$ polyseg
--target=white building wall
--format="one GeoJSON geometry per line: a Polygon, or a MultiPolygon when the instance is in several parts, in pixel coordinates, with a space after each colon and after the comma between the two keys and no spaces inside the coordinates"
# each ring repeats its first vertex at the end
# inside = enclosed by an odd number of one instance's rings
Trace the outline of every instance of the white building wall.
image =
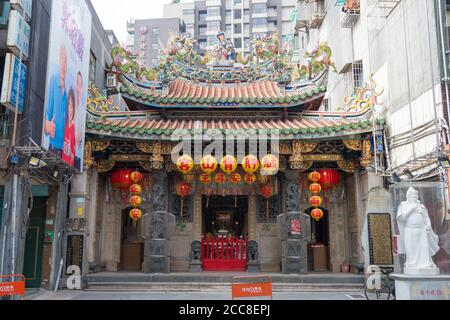
{"type": "MultiPolygon", "coordinates": [[[[349,94],[344,75],[352,62],[362,60],[365,83],[371,75],[377,82],[379,87],[385,90],[381,99],[384,103],[384,111],[388,125],[387,132],[389,137],[416,129],[442,115],[443,108],[440,81],[439,59],[433,2],[428,0],[401,1],[388,17],[375,17],[373,7],[375,0],[361,1],[361,14],[353,28],[342,28],[342,20],[345,15],[339,7],[335,6],[336,1],[326,1],[326,15],[319,29],[310,29],[307,49],[311,50],[320,42],[328,42],[333,52],[333,58],[339,74],[330,73],[327,95],[332,111],[343,105],[343,98],[349,94]]],[[[413,159],[437,150],[436,126],[427,131],[428,136],[418,138],[417,142],[391,149],[392,167],[400,166],[413,159]]]]}

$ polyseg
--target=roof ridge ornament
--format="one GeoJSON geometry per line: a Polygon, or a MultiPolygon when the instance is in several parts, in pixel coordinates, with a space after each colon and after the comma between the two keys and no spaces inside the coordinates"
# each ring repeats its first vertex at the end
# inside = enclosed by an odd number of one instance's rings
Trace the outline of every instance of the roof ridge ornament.
{"type": "Polygon", "coordinates": [[[380,97],[384,94],[384,88],[377,90],[378,86],[377,82],[373,79],[373,75],[371,75],[363,88],[355,88],[354,92],[351,95],[344,98],[344,105],[339,108],[338,107],[338,111],[349,112],[361,112],[370,110],[373,113],[379,115],[383,113],[385,107],[383,101],[380,101],[380,97]]]}

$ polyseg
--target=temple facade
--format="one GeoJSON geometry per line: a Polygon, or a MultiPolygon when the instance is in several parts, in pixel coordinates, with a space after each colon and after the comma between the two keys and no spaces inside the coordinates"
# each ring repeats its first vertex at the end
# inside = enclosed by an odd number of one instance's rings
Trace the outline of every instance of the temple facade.
{"type": "Polygon", "coordinates": [[[202,271],[235,271],[300,273],[317,272],[345,272],[365,264],[362,234],[367,221],[363,208],[371,189],[383,186],[383,179],[375,174],[373,168],[383,164],[383,140],[384,120],[378,112],[380,89],[372,80],[336,112],[318,112],[326,93],[329,73],[335,72],[331,50],[325,42],[307,54],[308,65],[292,64],[287,50],[280,47],[276,34],[254,40],[251,54],[246,57],[236,53],[224,34],[218,33],[219,45],[205,55],[198,55],[193,49],[194,40],[187,35],[174,35],[164,47],[160,65],[154,68],[143,67],[124,49],[118,47],[112,50],[113,66],[109,72],[115,76],[117,93],[126,103],[126,108],[115,107],[106,94],[94,88],[90,89],[85,156],[85,172],[73,180],[70,195],[70,217],[67,224],[67,246],[71,246],[71,239],[83,239],[82,253],[66,255],[66,265],[80,264],[84,274],[100,270],[116,272],[129,271],[148,273],[202,271]],[[138,196],[143,203],[128,202],[131,196],[126,175],[132,171],[141,173],[138,196]],[[322,174],[319,190],[314,189],[311,172],[322,174]],[[129,216],[134,207],[143,214],[129,216]],[[325,179],[328,174],[334,175],[332,181],[325,179]]]}

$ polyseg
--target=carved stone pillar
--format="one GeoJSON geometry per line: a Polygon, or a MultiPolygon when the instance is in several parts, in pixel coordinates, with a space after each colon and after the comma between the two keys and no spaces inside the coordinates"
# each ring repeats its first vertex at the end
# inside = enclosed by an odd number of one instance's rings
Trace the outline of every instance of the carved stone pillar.
{"type": "Polygon", "coordinates": [[[309,216],[299,212],[289,212],[289,213],[278,216],[278,229],[279,237],[282,241],[282,272],[285,274],[306,274],[308,271],[308,254],[307,256],[308,243],[311,233],[309,216]]]}
{"type": "Polygon", "coordinates": [[[249,241],[256,241],[256,234],[257,214],[257,199],[256,195],[249,195],[248,200],[248,227],[249,241]]]}
{"type": "Polygon", "coordinates": [[[163,173],[159,173],[154,176],[154,182],[151,193],[151,203],[149,211],[143,218],[144,233],[144,273],[170,273],[170,245],[169,240],[175,232],[175,216],[168,212],[168,182],[167,175],[163,173]]]}
{"type": "Polygon", "coordinates": [[[201,192],[197,192],[194,196],[194,219],[193,217],[194,225],[194,240],[197,241],[201,241],[202,235],[203,218],[202,213],[202,209],[203,205],[202,202],[203,198],[201,192]]]}

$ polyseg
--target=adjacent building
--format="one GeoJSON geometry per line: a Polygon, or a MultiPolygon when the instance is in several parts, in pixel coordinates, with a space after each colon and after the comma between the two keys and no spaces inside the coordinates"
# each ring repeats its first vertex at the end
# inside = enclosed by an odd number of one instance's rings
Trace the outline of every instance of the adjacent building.
{"type": "Polygon", "coordinates": [[[192,34],[198,41],[198,45],[201,51],[212,49],[218,42],[217,35],[219,31],[225,32],[227,37],[231,40],[235,49],[245,55],[250,52],[250,42],[258,35],[265,35],[278,32],[281,41],[285,41],[292,34],[295,24],[292,20],[292,13],[296,10],[297,2],[292,0],[209,0],[207,1],[195,1],[188,3],[174,3],[165,5],[164,10],[164,17],[168,18],[173,17],[181,17],[186,26],[186,31],[192,34]]]}
{"type": "MultiPolygon", "coordinates": [[[[16,1],[12,6],[9,1],[0,1],[0,16],[1,76],[4,75],[6,56],[13,54],[19,57],[21,53],[6,43],[8,36],[14,35],[28,45],[24,48],[29,52],[22,71],[27,71],[26,80],[19,90],[24,96],[23,112],[17,116],[16,148],[12,148],[13,130],[15,117],[14,112],[4,106],[0,106],[2,135],[1,154],[1,198],[0,223],[1,227],[0,256],[0,274],[24,274],[27,281],[27,287],[54,289],[57,282],[61,259],[65,259],[67,255],[77,260],[74,247],[75,242],[71,242],[70,232],[76,232],[69,219],[70,205],[84,199],[85,195],[77,195],[69,192],[71,182],[76,171],[72,169],[65,163],[41,148],[43,127],[44,109],[48,88],[46,87],[47,69],[49,62],[50,24],[52,17],[52,6],[56,1],[47,0],[43,1],[20,1],[20,5],[27,7],[25,19],[30,31],[27,40],[16,29],[14,34],[11,19],[17,14],[12,11],[18,11],[21,17],[22,10],[16,1]],[[17,210],[11,210],[12,205],[16,205],[17,210]],[[14,173],[17,177],[16,184],[13,179],[14,173]]],[[[85,47],[89,48],[88,56],[89,72],[83,81],[92,83],[102,91],[105,87],[107,70],[111,63],[111,50],[118,42],[113,32],[105,31],[90,1],[85,1],[92,18],[91,37],[85,47]]],[[[81,113],[86,109],[84,105],[75,111],[81,113]]],[[[2,90],[9,83],[4,81],[2,90]]],[[[74,82],[68,82],[74,88],[74,82]]]]}
{"type": "Polygon", "coordinates": [[[161,48],[161,44],[166,44],[171,34],[177,34],[185,32],[184,25],[182,19],[174,17],[176,18],[145,19],[143,20],[132,20],[127,23],[128,38],[126,46],[128,50],[137,56],[141,64],[148,66],[154,66],[158,65],[160,52],[161,48]]]}
{"type": "MultiPolygon", "coordinates": [[[[328,89],[321,107],[322,111],[355,110],[348,108],[348,100],[363,99],[371,88],[377,88],[377,97],[369,97],[379,102],[387,124],[384,138],[385,150],[379,150],[380,161],[374,163],[371,170],[384,179],[384,185],[394,190],[398,186],[405,185],[434,188],[445,195],[445,199],[433,200],[424,192],[420,193],[422,200],[431,204],[434,200],[439,209],[434,214],[433,220],[434,226],[442,236],[441,243],[444,247],[439,253],[437,259],[448,263],[450,249],[447,244],[449,230],[445,223],[448,219],[448,175],[437,159],[446,157],[445,150],[449,142],[448,122],[448,43],[446,15],[446,5],[444,1],[385,1],[381,0],[365,1],[334,1],[316,0],[312,1],[299,1],[299,11],[297,40],[301,56],[315,48],[318,42],[326,42],[333,50],[333,58],[337,71],[329,74],[328,89]],[[344,96],[351,97],[346,101],[342,100],[344,96]]],[[[359,241],[367,241],[360,237],[368,205],[367,192],[371,190],[355,183],[349,194],[359,196],[358,203],[363,204],[346,213],[351,217],[359,216],[360,224],[352,225],[346,237],[357,247],[367,248],[345,258],[350,261],[355,261],[368,254],[368,247],[359,241]]],[[[367,171],[359,170],[359,181],[367,181],[367,171]]]]}

